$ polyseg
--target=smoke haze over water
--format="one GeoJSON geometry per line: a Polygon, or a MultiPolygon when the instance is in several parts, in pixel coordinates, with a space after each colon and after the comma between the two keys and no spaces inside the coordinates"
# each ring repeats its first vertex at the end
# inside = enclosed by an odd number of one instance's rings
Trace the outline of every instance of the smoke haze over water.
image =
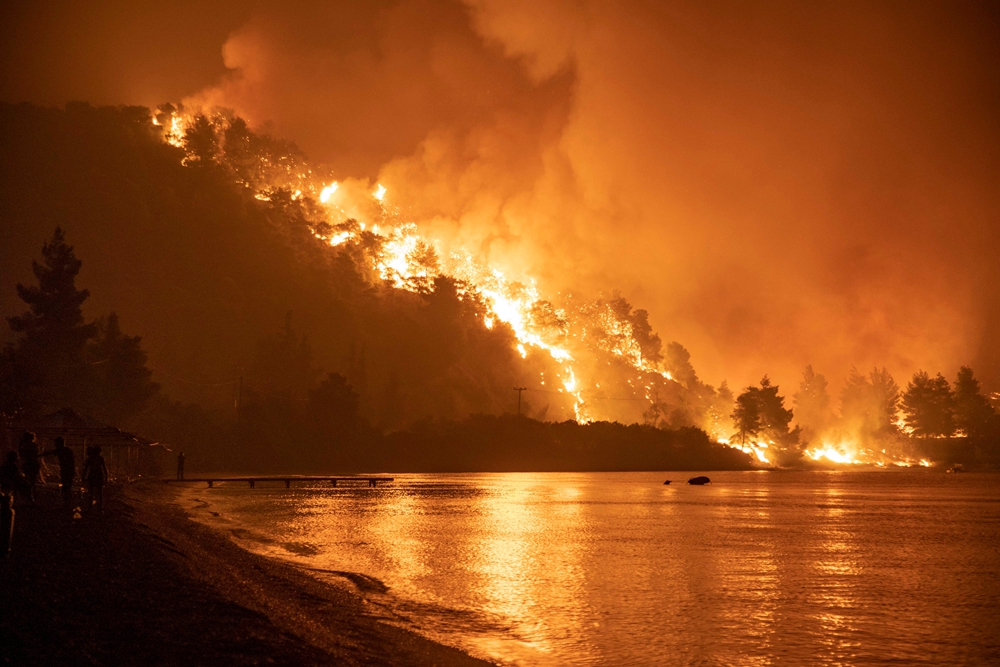
{"type": "Polygon", "coordinates": [[[744,385],[767,373],[788,386],[808,362],[837,382],[851,366],[886,365],[901,379],[921,367],[953,375],[958,365],[971,362],[991,385],[1000,381],[997,211],[1000,197],[998,13],[976,4],[859,4],[740,3],[430,2],[258,3],[250,10],[224,3],[167,10],[142,3],[83,14],[44,3],[27,9],[4,8],[2,98],[11,101],[155,104],[179,99],[227,107],[299,145],[343,177],[368,177],[387,185],[392,201],[433,237],[478,251],[503,268],[536,276],[546,291],[622,291],[637,307],[649,309],[651,323],[664,339],[682,341],[704,380],[744,385]]]}

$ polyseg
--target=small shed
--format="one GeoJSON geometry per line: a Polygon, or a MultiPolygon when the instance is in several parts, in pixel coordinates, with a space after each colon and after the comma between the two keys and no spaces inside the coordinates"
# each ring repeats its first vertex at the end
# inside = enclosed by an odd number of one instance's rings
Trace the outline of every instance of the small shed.
{"type": "Polygon", "coordinates": [[[78,470],[82,467],[87,446],[100,445],[111,480],[127,481],[150,475],[160,474],[160,462],[168,450],[160,444],[98,421],[90,417],[81,415],[70,409],[64,408],[43,417],[20,421],[5,426],[7,432],[5,440],[15,448],[22,432],[29,431],[34,433],[40,452],[52,448],[55,437],[62,437],[66,445],[73,449],[78,470]]]}

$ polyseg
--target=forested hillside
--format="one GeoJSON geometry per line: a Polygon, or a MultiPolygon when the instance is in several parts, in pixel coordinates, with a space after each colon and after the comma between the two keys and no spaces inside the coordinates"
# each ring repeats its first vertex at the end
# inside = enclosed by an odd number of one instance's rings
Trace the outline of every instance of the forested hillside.
{"type": "MultiPolygon", "coordinates": [[[[24,310],[13,285],[30,282],[31,261],[58,225],[84,264],[78,282],[93,294],[83,307],[88,319],[117,312],[123,331],[141,336],[153,375],[170,398],[214,408],[233,407],[243,376],[243,398],[275,394],[300,403],[326,372],[342,372],[360,396],[362,414],[379,427],[389,428],[422,417],[460,417],[477,412],[501,412],[512,409],[520,361],[506,327],[484,328],[472,302],[458,300],[447,283],[421,295],[366,282],[349,253],[331,253],[314,239],[298,203],[285,196],[259,202],[228,167],[212,163],[182,165],[184,151],[165,142],[150,120],[150,110],[141,107],[97,108],[73,103],[62,109],[0,105],[0,246],[0,315],[13,316],[24,310]]],[[[271,141],[268,148],[294,155],[294,147],[271,141]]]]}

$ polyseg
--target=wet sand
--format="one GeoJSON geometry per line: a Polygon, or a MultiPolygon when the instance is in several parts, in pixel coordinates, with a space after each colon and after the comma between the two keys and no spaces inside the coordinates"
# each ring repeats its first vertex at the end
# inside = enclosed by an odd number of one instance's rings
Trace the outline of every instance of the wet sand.
{"type": "Polygon", "coordinates": [[[349,590],[326,584],[294,567],[247,552],[222,533],[190,520],[174,501],[175,492],[161,483],[144,483],[109,494],[104,513],[73,520],[54,493],[41,493],[37,507],[18,506],[13,553],[0,567],[0,664],[125,665],[432,665],[483,666],[491,664],[379,620],[377,611],[349,590]]]}

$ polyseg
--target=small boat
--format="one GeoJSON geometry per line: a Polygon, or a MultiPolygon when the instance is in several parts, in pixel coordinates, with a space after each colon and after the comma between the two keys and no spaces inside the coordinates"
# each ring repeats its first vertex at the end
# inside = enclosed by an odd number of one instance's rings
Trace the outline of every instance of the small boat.
{"type": "Polygon", "coordinates": [[[962,464],[955,464],[946,470],[947,473],[952,473],[965,472],[962,464]]]}
{"type": "Polygon", "coordinates": [[[667,480],[662,484],[667,485],[671,484],[671,480],[667,480]]]}
{"type": "Polygon", "coordinates": [[[710,483],[710,479],[706,476],[697,476],[688,480],[689,485],[704,485],[710,483]]]}

